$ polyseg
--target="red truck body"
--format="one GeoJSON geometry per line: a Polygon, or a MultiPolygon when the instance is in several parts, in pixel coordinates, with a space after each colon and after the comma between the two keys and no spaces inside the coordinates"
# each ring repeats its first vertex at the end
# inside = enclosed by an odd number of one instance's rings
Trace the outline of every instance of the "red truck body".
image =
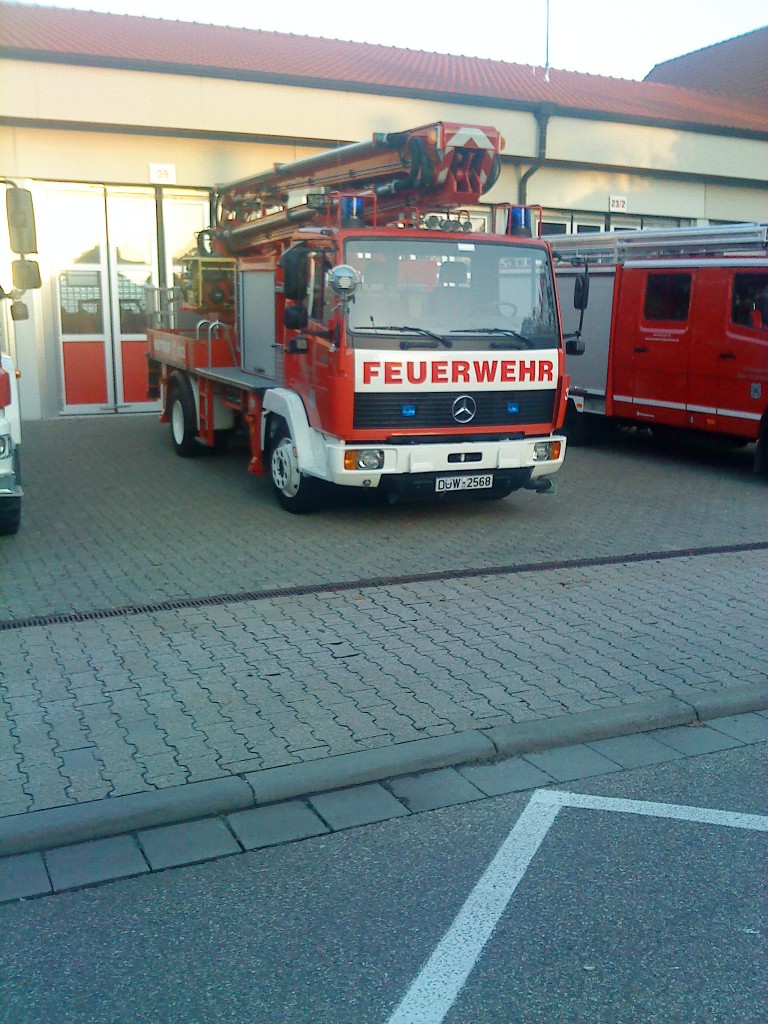
{"type": "Polygon", "coordinates": [[[567,391],[562,334],[549,245],[541,238],[474,232],[469,211],[497,178],[501,140],[495,128],[440,123],[327,152],[218,188],[217,223],[199,239],[203,250],[188,260],[188,287],[180,305],[148,334],[150,395],[161,396],[177,453],[188,456],[223,443],[234,430],[247,431],[253,474],[269,473],[279,503],[290,512],[305,512],[317,506],[328,484],[385,490],[389,498],[430,497],[466,490],[497,499],[522,488],[546,494],[563,459],[566,440],[556,432],[564,416],[567,391]]]}
{"type": "Polygon", "coordinates": [[[583,327],[584,355],[568,361],[571,378],[567,431],[572,440],[582,440],[607,420],[650,428],[661,436],[695,435],[740,444],[756,442],[756,467],[765,470],[768,423],[768,262],[766,225],[737,225],[714,228],[592,236],[549,236],[557,257],[556,271],[564,309],[568,308],[571,283],[585,263],[590,267],[590,300],[583,327]]]}

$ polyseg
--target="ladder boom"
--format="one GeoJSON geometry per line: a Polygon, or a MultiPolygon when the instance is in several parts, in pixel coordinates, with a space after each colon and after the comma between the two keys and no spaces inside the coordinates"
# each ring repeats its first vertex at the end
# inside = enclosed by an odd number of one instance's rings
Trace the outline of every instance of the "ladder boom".
{"type": "Polygon", "coordinates": [[[496,128],[439,122],[408,131],[374,134],[370,141],[351,144],[287,163],[275,165],[272,169],[217,188],[217,223],[210,233],[214,250],[223,255],[243,254],[259,242],[288,236],[300,223],[318,223],[339,212],[342,195],[362,198],[355,215],[368,224],[378,223],[380,217],[402,210],[404,206],[446,209],[460,205],[473,205],[496,181],[500,168],[499,154],[504,142],[496,128]]]}

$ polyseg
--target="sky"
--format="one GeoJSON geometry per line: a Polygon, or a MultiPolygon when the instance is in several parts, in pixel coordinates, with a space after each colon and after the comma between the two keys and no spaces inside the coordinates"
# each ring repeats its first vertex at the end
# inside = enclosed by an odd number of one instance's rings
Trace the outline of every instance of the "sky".
{"type": "Polygon", "coordinates": [[[293,33],[478,57],[544,67],[548,63],[551,68],[640,80],[658,63],[768,25],[767,0],[639,0],[630,4],[617,0],[498,0],[485,0],[476,6],[466,0],[424,3],[407,0],[369,0],[361,4],[330,4],[321,0],[290,0],[286,5],[261,2],[218,4],[205,0],[51,0],[37,5],[73,8],[293,33]]]}

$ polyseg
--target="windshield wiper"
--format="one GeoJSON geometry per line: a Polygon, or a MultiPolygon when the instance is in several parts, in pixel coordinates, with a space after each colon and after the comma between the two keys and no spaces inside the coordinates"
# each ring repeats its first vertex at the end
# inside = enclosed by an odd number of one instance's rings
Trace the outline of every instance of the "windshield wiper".
{"type": "MultiPolygon", "coordinates": [[[[354,331],[361,331],[410,333],[431,339],[447,348],[452,348],[452,341],[421,327],[408,325],[390,325],[382,326],[373,324],[369,326],[365,326],[350,328],[354,331]]],[[[418,341],[400,341],[400,349],[419,348],[435,348],[439,345],[425,343],[418,341]]]]}
{"type": "MultiPolygon", "coordinates": [[[[520,341],[528,347],[532,347],[536,344],[533,340],[509,328],[501,327],[485,327],[483,328],[472,328],[452,330],[450,334],[461,334],[465,335],[480,334],[488,334],[501,335],[514,338],[520,341]]],[[[490,347],[495,348],[507,347],[504,343],[500,342],[495,344],[492,341],[490,347]]]]}

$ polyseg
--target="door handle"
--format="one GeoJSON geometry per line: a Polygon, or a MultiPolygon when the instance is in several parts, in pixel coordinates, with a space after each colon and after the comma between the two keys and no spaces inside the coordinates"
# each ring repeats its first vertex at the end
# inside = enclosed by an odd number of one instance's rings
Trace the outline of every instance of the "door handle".
{"type": "Polygon", "coordinates": [[[718,355],[721,360],[730,359],[735,359],[736,357],[735,353],[731,352],[722,352],[718,355]]]}
{"type": "Polygon", "coordinates": [[[635,353],[646,353],[649,351],[647,347],[635,347],[634,350],[635,353]]]}

